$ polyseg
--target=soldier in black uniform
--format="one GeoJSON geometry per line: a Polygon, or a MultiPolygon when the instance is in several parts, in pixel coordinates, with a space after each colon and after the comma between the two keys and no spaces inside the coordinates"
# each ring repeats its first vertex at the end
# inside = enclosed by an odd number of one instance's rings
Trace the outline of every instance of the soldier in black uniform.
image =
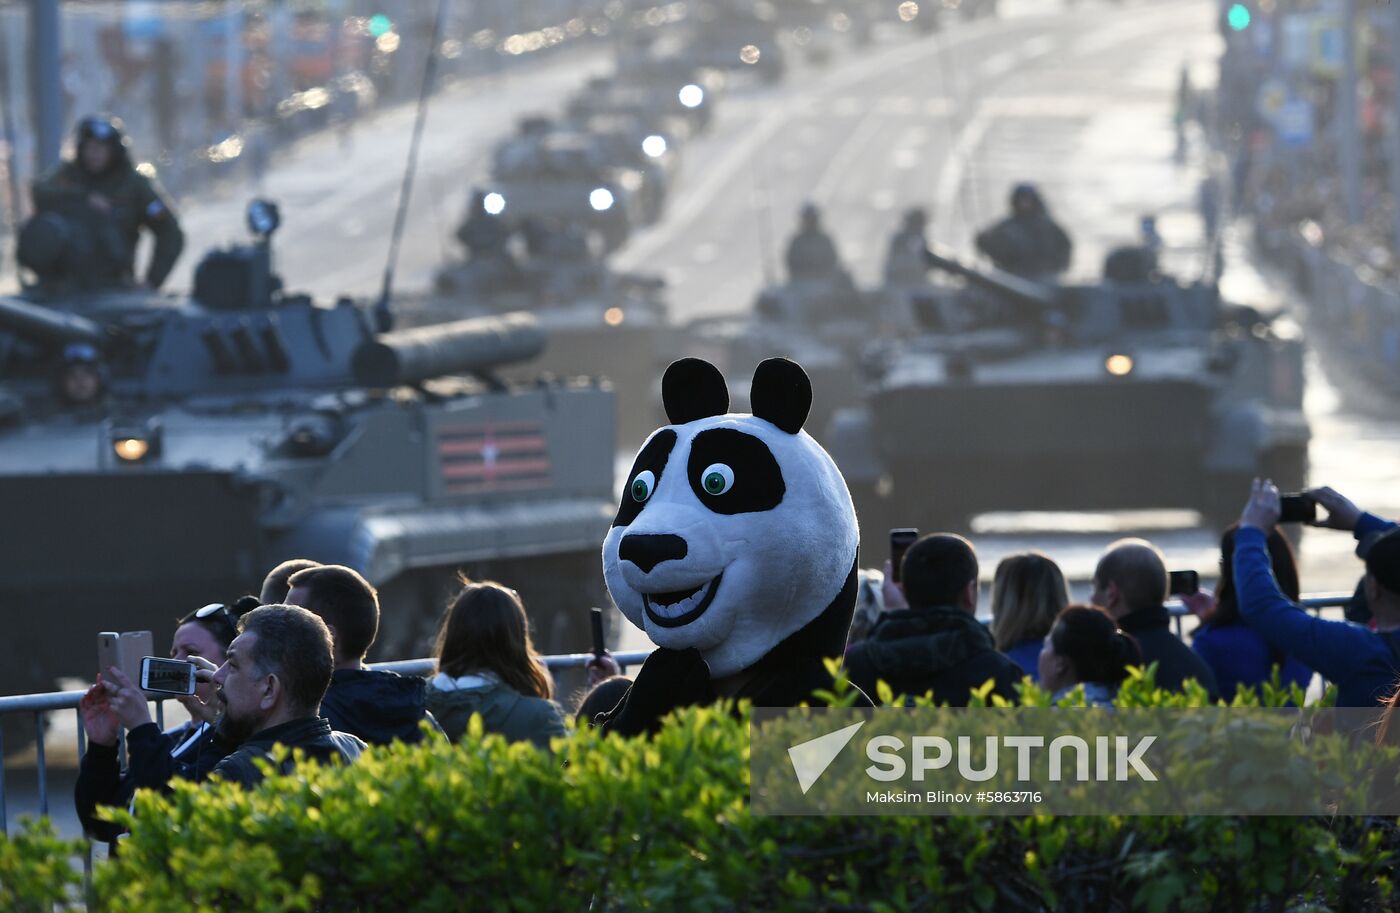
{"type": "Polygon", "coordinates": [[[799,229],[790,241],[786,255],[786,264],[790,280],[797,281],[813,279],[838,279],[845,274],[833,242],[822,226],[820,212],[814,204],[808,203],[801,210],[799,229]]]}
{"type": "Polygon", "coordinates": [[[933,257],[926,238],[927,214],[924,209],[915,207],[905,211],[900,227],[890,239],[884,266],[884,278],[888,285],[919,285],[926,279],[928,270],[933,264],[933,257]]]}
{"type": "Polygon", "coordinates": [[[142,173],[133,165],[120,119],[106,115],[92,115],[80,121],[74,133],[74,156],[33,182],[32,192],[35,214],[22,230],[19,241],[19,261],[38,275],[41,281],[87,288],[136,284],[135,249],[143,228],[152,233],[156,245],[141,284],[155,290],[165,281],[183,248],[184,236],[172,206],[155,178],[142,173]]]}
{"type": "Polygon", "coordinates": [[[1011,214],[990,228],[978,234],[976,240],[977,249],[990,258],[996,267],[1017,275],[1033,278],[1050,278],[1066,270],[1070,263],[1072,244],[1067,234],[1050,216],[1041,195],[1033,185],[1022,183],[1013,188],[1010,200],[1011,214]]]}
{"type": "Polygon", "coordinates": [[[487,211],[485,203],[486,195],[478,190],[473,193],[467,217],[456,231],[456,238],[463,244],[472,260],[496,260],[510,257],[508,246],[512,234],[502,218],[487,211]]]}

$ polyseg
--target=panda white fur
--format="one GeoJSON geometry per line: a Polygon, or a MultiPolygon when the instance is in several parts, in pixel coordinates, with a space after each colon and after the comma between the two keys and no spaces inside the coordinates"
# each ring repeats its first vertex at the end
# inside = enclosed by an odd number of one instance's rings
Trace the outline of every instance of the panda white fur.
{"type": "MultiPolygon", "coordinates": [[[[749,683],[742,695],[769,706],[795,703],[829,682],[821,660],[842,652],[854,602],[858,536],[855,514],[846,484],[829,454],[801,428],[811,406],[811,384],[800,366],[784,359],[768,359],[755,370],[751,392],[752,415],[728,414],[728,391],[720,371],[705,361],[687,358],[670,365],[662,381],[663,399],[670,424],[653,433],[639,452],[624,488],[620,508],[602,549],[605,579],[616,606],[658,645],[631,690],[679,688],[673,695],[646,695],[651,715],[717,696],[705,690],[705,682],[735,676],[749,683]],[[662,666],[669,676],[689,678],[688,684],[657,680],[662,666]]],[[[655,720],[646,718],[625,729],[651,729],[655,720]]],[[[630,692],[614,715],[637,701],[630,692]]]]}

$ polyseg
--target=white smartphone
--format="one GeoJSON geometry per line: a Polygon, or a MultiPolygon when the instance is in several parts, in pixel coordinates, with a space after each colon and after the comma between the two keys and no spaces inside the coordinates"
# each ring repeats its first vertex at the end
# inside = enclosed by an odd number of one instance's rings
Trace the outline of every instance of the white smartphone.
{"type": "Polygon", "coordinates": [[[190,695],[194,693],[196,681],[196,666],[190,662],[152,656],[146,656],[142,658],[140,670],[140,687],[145,691],[167,694],[190,695]]]}

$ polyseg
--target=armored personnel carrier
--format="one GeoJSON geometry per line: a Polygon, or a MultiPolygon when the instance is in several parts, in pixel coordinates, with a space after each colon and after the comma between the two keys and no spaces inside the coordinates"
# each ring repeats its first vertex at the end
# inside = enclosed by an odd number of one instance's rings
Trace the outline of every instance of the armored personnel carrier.
{"type": "Polygon", "coordinates": [[[862,408],[838,413],[828,434],[829,446],[848,477],[869,534],[912,522],[926,528],[965,529],[972,515],[991,510],[1088,510],[1191,507],[1214,525],[1234,520],[1251,477],[1267,474],[1288,490],[1305,484],[1309,428],[1302,410],[1303,349],[1292,324],[1222,302],[1214,282],[1184,284],[1171,279],[1051,287],[940,257],[939,265],[969,281],[955,302],[962,316],[957,326],[948,326],[947,298],[925,314],[926,332],[888,349],[873,370],[862,408]]]}
{"type": "Polygon", "coordinates": [[[537,118],[522,122],[520,134],[499,145],[494,157],[491,177],[487,184],[484,205],[488,213],[499,216],[515,229],[533,222],[557,222],[580,226],[600,240],[605,250],[614,251],[626,241],[634,227],[648,222],[640,192],[644,179],[640,172],[612,165],[592,141],[581,135],[555,132],[537,118]]]}
{"type": "Polygon", "coordinates": [[[298,556],[355,567],[382,590],[383,616],[375,656],[399,658],[422,654],[456,573],[507,580],[526,600],[542,650],[577,649],[588,642],[586,609],[604,599],[595,556],[613,513],[614,397],[595,385],[567,383],[506,384],[499,371],[538,354],[546,339],[533,317],[516,313],[383,333],[385,310],[341,301],[329,307],[283,290],[270,265],[275,208],[256,202],[249,212],[255,243],[211,254],[200,266],[190,298],[121,290],[55,298],[41,288],[0,300],[0,484],[7,544],[0,552],[0,608],[9,624],[0,645],[0,693],[51,689],[56,676],[93,674],[92,635],[101,630],[169,629],[174,618],[199,605],[257,591],[263,573],[282,559],[298,556]]]}
{"type": "Polygon", "coordinates": [[[813,411],[807,422],[814,436],[821,438],[835,410],[859,404],[862,387],[861,357],[870,341],[876,300],[857,289],[843,273],[830,279],[812,278],[771,285],[760,292],[751,312],[739,315],[701,318],[688,325],[684,334],[686,351],[711,361],[728,377],[732,390],[748,390],[747,371],[764,358],[778,355],[799,361],[810,376],[814,390],[813,411]]]}
{"type": "Polygon", "coordinates": [[[508,250],[504,255],[486,260],[465,257],[447,264],[439,271],[433,292],[399,295],[398,315],[407,325],[433,324],[477,316],[493,316],[521,310],[532,313],[549,344],[533,357],[498,369],[504,379],[525,382],[542,373],[560,377],[590,376],[606,380],[618,399],[617,444],[624,448],[636,447],[663,419],[654,389],[663,367],[679,354],[681,330],[672,324],[665,296],[665,281],[659,276],[616,272],[601,257],[536,257],[508,250]]]}
{"type": "Polygon", "coordinates": [[[584,118],[596,115],[620,114],[652,120],[685,138],[704,132],[710,125],[713,115],[712,95],[699,80],[658,79],[638,83],[620,75],[593,77],[570,101],[566,110],[570,117],[584,118]]]}

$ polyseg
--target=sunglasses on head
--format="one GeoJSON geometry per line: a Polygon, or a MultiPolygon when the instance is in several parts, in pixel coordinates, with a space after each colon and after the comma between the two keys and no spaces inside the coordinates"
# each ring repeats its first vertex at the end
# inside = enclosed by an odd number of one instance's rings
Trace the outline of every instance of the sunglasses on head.
{"type": "Polygon", "coordinates": [[[237,605],[231,606],[221,603],[211,603],[193,611],[183,618],[180,623],[185,623],[196,620],[208,622],[221,622],[226,625],[230,633],[236,634],[238,629],[238,621],[245,612],[237,605]]]}

